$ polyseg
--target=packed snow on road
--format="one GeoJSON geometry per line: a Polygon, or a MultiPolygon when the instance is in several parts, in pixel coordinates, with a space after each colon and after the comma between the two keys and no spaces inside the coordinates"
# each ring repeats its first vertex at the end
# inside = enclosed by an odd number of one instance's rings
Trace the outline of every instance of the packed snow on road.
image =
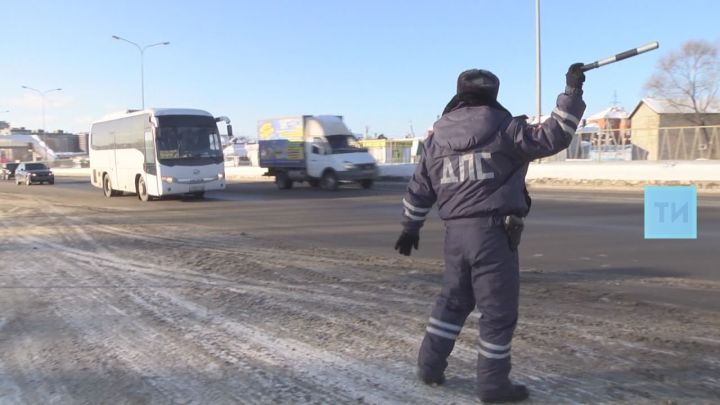
{"type": "MultiPolygon", "coordinates": [[[[130,226],[131,210],[56,204],[38,197],[0,194],[1,236],[0,252],[0,403],[293,403],[458,404],[477,402],[474,392],[477,322],[472,316],[460,335],[447,372],[448,380],[444,387],[428,387],[415,380],[415,359],[434,297],[439,292],[442,262],[401,256],[373,257],[357,252],[302,248],[245,233],[217,234],[211,227],[185,224],[130,226]]],[[[700,290],[720,290],[717,284],[674,279],[611,281],[593,277],[523,268],[522,273],[521,317],[513,344],[514,379],[527,384],[536,403],[662,403],[717,403],[720,399],[720,318],[716,313],[638,302],[613,292],[614,283],[659,283],[671,287],[677,283],[700,290]]]]}

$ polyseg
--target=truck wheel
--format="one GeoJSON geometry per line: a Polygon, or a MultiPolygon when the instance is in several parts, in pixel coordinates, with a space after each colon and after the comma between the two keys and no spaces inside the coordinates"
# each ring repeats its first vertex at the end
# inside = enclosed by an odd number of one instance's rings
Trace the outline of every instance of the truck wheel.
{"type": "Polygon", "coordinates": [[[363,189],[369,189],[373,187],[374,181],[373,179],[364,179],[359,181],[360,184],[363,189]]]}
{"type": "Polygon", "coordinates": [[[149,194],[148,193],[146,185],[142,176],[138,178],[137,187],[137,191],[138,197],[141,201],[146,202],[147,202],[151,199],[149,194]]]}
{"type": "Polygon", "coordinates": [[[308,183],[311,187],[315,188],[318,188],[320,185],[320,180],[316,179],[310,179],[309,181],[308,179],[308,183]]]}
{"type": "Polygon", "coordinates": [[[321,185],[323,189],[331,191],[337,190],[339,183],[336,174],[331,170],[327,170],[323,175],[321,179],[321,185]]]}
{"type": "Polygon", "coordinates": [[[279,172],[275,177],[275,182],[278,189],[283,190],[287,189],[291,189],[293,185],[293,182],[285,172],[279,172]]]}

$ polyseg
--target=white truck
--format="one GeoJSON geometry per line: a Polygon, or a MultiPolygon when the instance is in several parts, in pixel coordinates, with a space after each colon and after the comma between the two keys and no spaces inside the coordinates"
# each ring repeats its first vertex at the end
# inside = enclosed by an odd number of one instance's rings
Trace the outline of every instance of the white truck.
{"type": "Polygon", "coordinates": [[[368,151],[360,146],[355,137],[345,124],[341,116],[322,115],[318,116],[305,115],[259,120],[258,124],[259,163],[261,167],[269,169],[266,175],[275,177],[276,186],[280,189],[291,189],[294,182],[307,182],[313,187],[321,187],[328,190],[336,190],[341,182],[357,182],[365,189],[372,187],[377,174],[377,164],[368,151]]]}

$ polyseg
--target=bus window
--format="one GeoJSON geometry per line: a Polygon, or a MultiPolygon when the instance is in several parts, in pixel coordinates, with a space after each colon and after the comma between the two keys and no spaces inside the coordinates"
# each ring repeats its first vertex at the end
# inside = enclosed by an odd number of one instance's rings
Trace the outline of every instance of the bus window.
{"type": "Polygon", "coordinates": [[[152,133],[149,128],[145,130],[144,138],[145,142],[145,164],[154,164],[156,160],[155,159],[155,147],[153,138],[152,133]]]}

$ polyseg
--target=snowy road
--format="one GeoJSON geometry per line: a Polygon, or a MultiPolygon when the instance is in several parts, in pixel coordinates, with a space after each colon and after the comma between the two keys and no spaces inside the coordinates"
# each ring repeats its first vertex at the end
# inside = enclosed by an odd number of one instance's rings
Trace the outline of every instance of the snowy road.
{"type": "MultiPolygon", "coordinates": [[[[209,225],[144,221],[138,225],[137,212],[121,208],[59,203],[38,195],[0,193],[1,236],[0,315],[0,403],[336,403],[421,404],[474,403],[473,386],[476,322],[469,319],[450,362],[446,387],[430,388],[417,383],[413,375],[415,355],[440,278],[441,263],[433,259],[378,257],[330,249],[298,248],[272,238],[216,229],[209,225]]],[[[679,403],[717,403],[720,399],[720,317],[714,311],[699,311],[633,301],[612,292],[611,282],[564,273],[555,275],[524,268],[521,319],[513,348],[515,378],[530,385],[535,403],[657,403],[667,400],[679,403]]],[[[670,278],[645,280],[669,286],[680,283],[702,292],[718,294],[719,283],[670,278]]]]}

